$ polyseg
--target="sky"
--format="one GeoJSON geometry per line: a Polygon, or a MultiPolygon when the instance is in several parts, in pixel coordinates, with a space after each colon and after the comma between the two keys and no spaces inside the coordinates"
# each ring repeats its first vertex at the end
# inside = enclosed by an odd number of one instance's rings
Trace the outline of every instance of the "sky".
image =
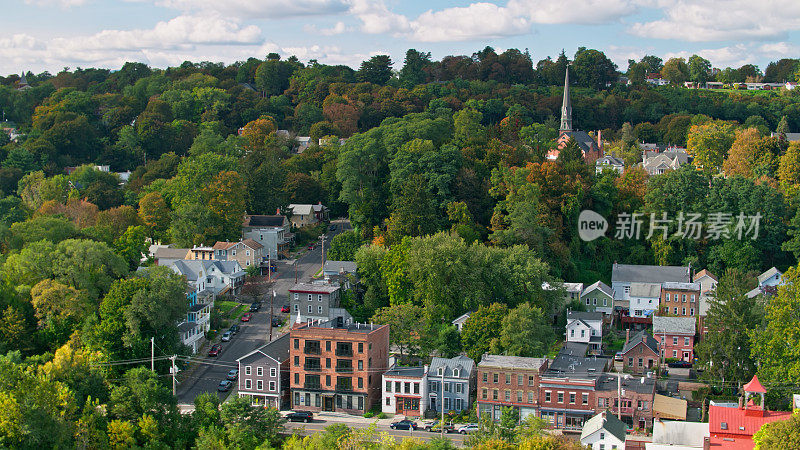
{"type": "Polygon", "coordinates": [[[295,55],[304,63],[314,59],[327,64],[345,64],[357,68],[360,62],[376,54],[389,54],[399,71],[407,48],[430,52],[435,60],[448,55],[469,55],[489,45],[499,52],[509,48],[528,49],[535,62],[548,56],[556,57],[563,48],[571,58],[579,46],[603,50],[624,72],[628,60],[652,54],[665,58],[700,54],[718,68],[754,63],[763,70],[768,62],[786,57],[800,57],[800,0],[509,0],[505,1],[369,0],[0,0],[0,74],[49,71],[54,74],[66,67],[97,67],[118,69],[127,61],[143,62],[155,67],[175,66],[186,60],[230,63],[275,52],[285,57],[295,55]]]}

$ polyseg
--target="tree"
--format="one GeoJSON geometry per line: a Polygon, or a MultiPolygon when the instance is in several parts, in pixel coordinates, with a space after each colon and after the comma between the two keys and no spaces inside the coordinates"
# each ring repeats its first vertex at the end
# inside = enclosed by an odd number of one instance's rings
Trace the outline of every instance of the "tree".
{"type": "Polygon", "coordinates": [[[766,325],[760,329],[748,331],[748,335],[752,341],[752,349],[751,356],[758,361],[759,369],[759,377],[767,383],[800,383],[800,343],[791,337],[800,332],[800,323],[796,319],[800,313],[800,290],[798,273],[796,268],[790,268],[783,276],[786,285],[779,287],[777,296],[772,297],[765,307],[764,321],[766,325]]]}
{"type": "Polygon", "coordinates": [[[222,422],[227,431],[228,442],[232,448],[256,448],[263,444],[271,447],[277,444],[284,429],[285,420],[276,408],[253,408],[248,397],[238,397],[223,404],[220,413],[222,422]]]}
{"type": "Polygon", "coordinates": [[[362,242],[357,232],[353,230],[348,230],[336,235],[331,241],[330,247],[328,248],[327,257],[328,260],[341,261],[355,261],[355,255],[362,243],[362,242]]]}
{"type": "Polygon", "coordinates": [[[502,329],[503,318],[507,316],[508,312],[508,308],[504,305],[499,303],[492,303],[491,305],[479,307],[477,311],[473,312],[464,324],[461,334],[462,346],[469,357],[474,360],[480,360],[482,355],[489,351],[492,340],[496,338],[498,330],[502,329]]]}
{"type": "Polygon", "coordinates": [[[239,173],[232,171],[225,171],[217,174],[203,189],[203,196],[205,200],[205,205],[214,219],[215,224],[214,233],[206,238],[210,240],[219,241],[235,240],[241,235],[241,225],[245,212],[245,187],[244,180],[239,173]]]}
{"type": "Polygon", "coordinates": [[[763,174],[765,168],[773,165],[776,157],[769,152],[764,152],[761,147],[762,137],[759,131],[755,128],[748,128],[748,129],[736,131],[735,138],[730,147],[727,158],[722,166],[722,170],[727,176],[739,175],[750,178],[756,173],[760,172],[763,174]]]}
{"type": "Polygon", "coordinates": [[[417,355],[420,349],[420,341],[423,335],[424,323],[423,309],[410,303],[399,303],[377,310],[371,320],[372,322],[380,324],[388,324],[390,327],[390,340],[392,344],[397,347],[400,353],[401,357],[417,355]]]}
{"type": "Polygon", "coordinates": [[[719,121],[715,121],[700,125],[693,125],[690,129],[687,141],[687,151],[695,158],[693,164],[697,167],[702,169],[706,174],[711,175],[718,173],[723,164],[730,148],[734,140],[734,127],[731,123],[719,121]]]}
{"type": "Polygon", "coordinates": [[[780,448],[790,450],[796,450],[800,449],[800,413],[796,412],[787,420],[779,420],[769,423],[764,424],[753,436],[753,440],[756,450],[764,450],[780,448]]]}
{"type": "Polygon", "coordinates": [[[688,81],[690,75],[689,70],[684,58],[673,57],[666,61],[661,71],[662,77],[668,80],[672,85],[681,86],[687,79],[688,81]]]}
{"type": "Polygon", "coordinates": [[[748,333],[756,331],[760,326],[763,308],[759,301],[747,298],[745,294],[749,291],[747,279],[737,270],[729,269],[720,278],[713,296],[709,301],[709,309],[704,324],[709,329],[697,346],[696,351],[705,368],[703,377],[714,380],[747,382],[756,371],[755,359],[751,355],[751,340],[748,333]]]}
{"type": "Polygon", "coordinates": [[[575,73],[578,85],[598,89],[602,89],[617,79],[617,67],[603,52],[592,49],[581,49],[576,53],[572,67],[575,73]]]}
{"type": "Polygon", "coordinates": [[[150,192],[143,197],[139,202],[138,214],[144,224],[149,229],[151,238],[160,237],[164,235],[170,224],[170,209],[163,197],[157,192],[150,192]]]}
{"type": "Polygon", "coordinates": [[[550,322],[538,307],[533,307],[528,303],[523,303],[512,309],[508,313],[502,320],[502,326],[499,337],[492,345],[492,353],[497,354],[505,354],[513,356],[532,357],[541,357],[546,354],[555,338],[550,322]]]}
{"type": "Polygon", "coordinates": [[[379,85],[385,85],[392,77],[392,63],[391,58],[387,55],[375,55],[368,60],[362,62],[356,75],[359,81],[372,83],[379,85]]]}
{"type": "Polygon", "coordinates": [[[122,235],[114,241],[114,248],[118,254],[125,259],[128,263],[130,270],[135,270],[141,262],[142,256],[146,254],[148,247],[145,230],[144,226],[130,226],[122,235]]]}
{"type": "Polygon", "coordinates": [[[36,284],[31,291],[31,302],[36,312],[40,325],[45,325],[49,323],[67,322],[73,324],[79,323],[92,311],[93,306],[84,292],[50,279],[46,279],[36,284]]]}
{"type": "Polygon", "coordinates": [[[689,79],[697,83],[702,87],[709,79],[711,75],[711,64],[708,60],[697,55],[692,55],[688,60],[689,79]]]}
{"type": "Polygon", "coordinates": [[[778,179],[787,197],[791,197],[797,190],[800,185],[800,145],[796,143],[791,143],[785,153],[780,159],[777,173],[778,179]]]}
{"type": "Polygon", "coordinates": [[[433,65],[430,52],[420,52],[414,49],[409,49],[406,53],[403,67],[400,71],[399,76],[400,85],[410,90],[417,85],[425,83],[428,78],[428,70],[433,65]]]}

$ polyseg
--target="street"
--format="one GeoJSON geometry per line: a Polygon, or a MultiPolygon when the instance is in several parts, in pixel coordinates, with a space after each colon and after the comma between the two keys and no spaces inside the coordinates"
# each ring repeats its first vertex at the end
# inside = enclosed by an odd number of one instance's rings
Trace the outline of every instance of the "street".
{"type": "MultiPolygon", "coordinates": [[[[371,422],[358,416],[358,421],[347,422],[338,420],[336,421],[328,421],[315,418],[312,423],[288,422],[286,424],[287,431],[295,430],[298,434],[307,435],[319,432],[323,430],[327,427],[336,423],[344,423],[352,428],[366,428],[370,426],[371,422]]],[[[441,436],[441,434],[419,430],[415,431],[403,430],[393,430],[387,425],[381,423],[386,421],[382,419],[377,428],[378,433],[385,433],[396,438],[399,441],[404,438],[413,438],[427,441],[441,436]]],[[[443,435],[452,441],[455,446],[463,447],[467,436],[456,433],[443,435]]]]}
{"type": "MultiPolygon", "coordinates": [[[[227,392],[218,392],[217,388],[220,381],[224,380],[228,371],[238,367],[236,360],[263,345],[269,341],[270,306],[270,298],[267,294],[260,311],[253,314],[250,322],[238,322],[241,329],[229,342],[222,342],[222,350],[218,357],[208,357],[206,345],[203,351],[191,357],[192,364],[178,377],[183,380],[179,385],[176,392],[179,404],[183,405],[192,404],[197,396],[204,392],[216,392],[222,400],[236,391],[236,384],[227,392]]],[[[288,313],[280,313],[281,306],[288,303],[288,290],[294,285],[296,275],[298,281],[307,280],[321,268],[322,262],[321,246],[318,240],[313,250],[306,251],[296,260],[282,260],[277,262],[277,273],[273,273],[273,289],[276,293],[273,312],[281,318],[284,324],[283,330],[287,330],[288,323],[291,319],[288,313]]],[[[325,243],[326,254],[330,239],[344,229],[350,230],[349,221],[342,219],[332,221],[330,225],[336,225],[336,231],[327,231],[325,243]]],[[[283,334],[281,330],[273,329],[273,341],[283,334]]],[[[213,343],[220,342],[218,337],[213,343]]],[[[220,329],[220,334],[225,331],[220,329]]]]}

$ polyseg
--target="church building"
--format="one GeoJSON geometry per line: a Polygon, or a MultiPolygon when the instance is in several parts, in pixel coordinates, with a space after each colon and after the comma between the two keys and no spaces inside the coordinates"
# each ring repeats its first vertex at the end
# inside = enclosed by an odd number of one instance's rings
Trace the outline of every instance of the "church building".
{"type": "Polygon", "coordinates": [[[584,131],[574,130],[572,124],[572,110],[570,94],[569,73],[568,66],[565,75],[565,82],[561,112],[561,121],[557,143],[557,148],[548,152],[546,156],[546,160],[556,160],[561,150],[566,147],[570,139],[574,140],[582,152],[584,160],[593,161],[602,156],[602,150],[601,135],[598,131],[598,137],[596,141],[584,131]]]}

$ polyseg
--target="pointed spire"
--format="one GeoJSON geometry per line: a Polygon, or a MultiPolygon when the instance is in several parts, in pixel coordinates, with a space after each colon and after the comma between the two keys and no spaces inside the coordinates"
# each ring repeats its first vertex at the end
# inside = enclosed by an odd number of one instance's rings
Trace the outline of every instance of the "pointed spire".
{"type": "Polygon", "coordinates": [[[570,95],[569,78],[569,65],[567,65],[565,72],[565,82],[561,114],[562,114],[561,119],[560,132],[568,132],[572,131],[572,119],[571,115],[572,111],[570,95]]]}

